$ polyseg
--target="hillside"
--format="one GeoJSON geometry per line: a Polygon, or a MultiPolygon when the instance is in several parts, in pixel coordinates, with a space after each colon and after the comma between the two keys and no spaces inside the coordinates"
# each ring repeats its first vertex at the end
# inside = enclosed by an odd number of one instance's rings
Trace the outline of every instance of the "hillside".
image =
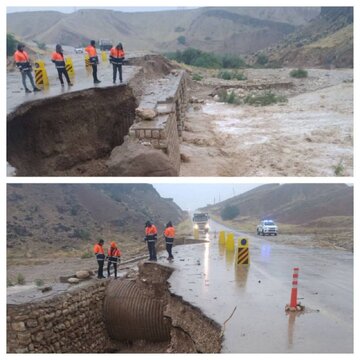
{"type": "Polygon", "coordinates": [[[326,217],[337,216],[353,216],[353,188],[343,184],[285,184],[283,185],[271,184],[258,187],[250,191],[217,204],[208,207],[207,210],[217,215],[227,206],[234,206],[238,208],[240,212],[239,217],[250,217],[259,219],[266,218],[271,218],[278,222],[286,224],[302,224],[326,217]]]}
{"type": "Polygon", "coordinates": [[[79,46],[87,42],[91,39],[110,39],[114,42],[122,41],[126,50],[150,50],[164,52],[192,47],[207,51],[236,53],[245,54],[253,52],[275,43],[294,31],[296,27],[307,23],[319,14],[319,8],[281,7],[231,7],[215,8],[209,7],[187,10],[134,13],[127,13],[109,10],[79,10],[70,14],[49,11],[37,12],[12,13],[7,15],[7,23],[8,31],[21,37],[26,41],[35,40],[49,44],[60,43],[64,45],[79,46]],[[184,45],[178,41],[179,36],[183,37],[184,45]]]}
{"type": "Polygon", "coordinates": [[[270,62],[294,66],[304,67],[308,66],[343,67],[353,67],[353,8],[347,7],[322,7],[319,15],[309,23],[300,27],[295,31],[277,44],[275,47],[271,46],[263,52],[268,55],[270,62]]]}
{"type": "Polygon", "coordinates": [[[97,184],[87,185],[63,184],[9,184],[7,190],[7,240],[8,258],[35,258],[48,253],[55,257],[67,254],[81,254],[100,238],[104,238],[108,242],[114,240],[120,243],[122,248],[132,249],[142,244],[144,224],[149,219],[153,220],[158,226],[158,230],[162,231],[165,222],[171,220],[176,224],[184,219],[184,212],[170,199],[161,198],[152,185],[142,184],[128,184],[106,185],[97,184]]]}

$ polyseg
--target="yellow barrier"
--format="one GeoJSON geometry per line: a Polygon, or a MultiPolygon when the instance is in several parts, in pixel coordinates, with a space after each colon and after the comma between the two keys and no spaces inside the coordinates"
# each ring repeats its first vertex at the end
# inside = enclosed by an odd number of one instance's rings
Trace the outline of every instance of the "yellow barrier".
{"type": "Polygon", "coordinates": [[[248,243],[248,239],[246,238],[242,238],[238,240],[238,250],[237,265],[248,264],[250,264],[250,257],[248,243]]]}
{"type": "Polygon", "coordinates": [[[88,69],[91,67],[89,55],[87,54],[85,54],[84,59],[85,63],[85,67],[88,69]]]}
{"type": "Polygon", "coordinates": [[[36,60],[38,61],[35,61],[35,71],[34,69],[35,77],[35,81],[36,85],[41,87],[45,87],[49,86],[49,82],[45,65],[44,61],[40,60],[36,60]]]}
{"type": "Polygon", "coordinates": [[[235,247],[234,242],[234,234],[232,233],[228,233],[226,239],[226,250],[229,251],[233,252],[235,247]]]}
{"type": "Polygon", "coordinates": [[[102,51],[101,54],[102,62],[106,62],[107,60],[107,55],[105,51],[102,51]]]}
{"type": "Polygon", "coordinates": [[[73,64],[72,59],[71,57],[67,57],[65,62],[65,66],[68,73],[69,77],[73,78],[75,75],[74,68],[73,64]]]}
{"type": "Polygon", "coordinates": [[[224,245],[225,243],[225,231],[220,231],[219,234],[219,244],[220,244],[224,245]]]}
{"type": "Polygon", "coordinates": [[[198,240],[199,238],[199,229],[198,228],[194,228],[193,231],[194,236],[195,240],[198,240]]]}

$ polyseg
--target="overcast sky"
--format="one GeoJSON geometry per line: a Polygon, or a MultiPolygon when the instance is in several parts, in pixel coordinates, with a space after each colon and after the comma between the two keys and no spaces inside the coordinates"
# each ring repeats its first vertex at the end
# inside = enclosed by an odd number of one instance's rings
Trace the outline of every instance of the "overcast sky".
{"type": "Polygon", "coordinates": [[[206,206],[208,204],[213,204],[214,200],[218,202],[240,194],[261,185],[262,184],[208,184],[154,184],[153,185],[158,192],[162,197],[171,198],[184,210],[195,210],[200,207],[206,206]]]}
{"type": "Polygon", "coordinates": [[[141,12],[158,11],[173,10],[195,8],[193,7],[157,7],[159,6],[147,7],[140,6],[134,7],[110,7],[104,6],[100,7],[96,6],[78,7],[33,7],[35,6],[29,7],[22,7],[7,7],[7,13],[21,12],[32,11],[56,11],[64,13],[71,13],[80,9],[95,9],[112,10],[126,12],[141,12]]]}

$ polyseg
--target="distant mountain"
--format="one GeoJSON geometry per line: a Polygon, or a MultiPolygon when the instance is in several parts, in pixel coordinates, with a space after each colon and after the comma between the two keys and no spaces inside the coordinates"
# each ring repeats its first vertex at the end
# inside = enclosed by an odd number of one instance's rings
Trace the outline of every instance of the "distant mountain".
{"type": "Polygon", "coordinates": [[[49,44],[59,43],[76,47],[86,43],[91,39],[110,39],[114,44],[121,41],[127,50],[152,50],[160,52],[182,50],[187,47],[192,47],[207,51],[247,54],[258,50],[275,43],[294,31],[298,26],[306,24],[319,14],[320,9],[315,7],[206,7],[188,10],[179,10],[155,12],[129,13],[107,10],[79,10],[70,14],[49,11],[37,12],[12,13],[7,15],[7,30],[21,37],[26,41],[35,40],[49,44]]]}
{"type": "Polygon", "coordinates": [[[115,240],[124,243],[133,242],[142,243],[145,222],[151,219],[158,227],[159,231],[163,230],[164,224],[170,220],[176,224],[184,219],[184,212],[170,199],[161,198],[152,185],[143,184],[14,184],[9,184],[7,188],[7,248],[13,254],[21,254],[25,249],[40,253],[51,252],[55,254],[60,251],[67,251],[73,249],[81,249],[88,244],[92,244],[102,237],[106,240],[115,240]]]}
{"type": "Polygon", "coordinates": [[[239,212],[238,218],[247,217],[258,219],[270,218],[284,224],[303,224],[325,218],[338,216],[349,217],[353,217],[353,188],[343,184],[285,184],[283,185],[273,184],[258,187],[250,191],[214,205],[206,207],[206,210],[220,216],[222,210],[227,207],[232,206],[238,208],[239,212]]]}

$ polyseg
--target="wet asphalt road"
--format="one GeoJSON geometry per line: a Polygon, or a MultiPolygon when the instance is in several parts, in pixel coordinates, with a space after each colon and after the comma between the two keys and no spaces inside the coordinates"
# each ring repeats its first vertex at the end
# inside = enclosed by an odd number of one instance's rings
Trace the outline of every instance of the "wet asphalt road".
{"type": "MultiPolygon", "coordinates": [[[[180,246],[175,248],[175,260],[173,264],[176,270],[170,278],[171,291],[198,307],[208,316],[223,325],[236,307],[235,314],[225,323],[223,349],[223,353],[353,353],[353,253],[335,250],[299,248],[276,244],[276,237],[271,240],[256,236],[247,236],[250,246],[250,265],[234,266],[235,254],[218,245],[218,230],[227,230],[224,226],[211,222],[210,243],[180,246]],[[288,315],[285,311],[285,306],[290,300],[293,267],[299,267],[298,301],[305,306],[305,312],[288,315]]],[[[239,233],[234,231],[236,248],[239,233]]]]}

